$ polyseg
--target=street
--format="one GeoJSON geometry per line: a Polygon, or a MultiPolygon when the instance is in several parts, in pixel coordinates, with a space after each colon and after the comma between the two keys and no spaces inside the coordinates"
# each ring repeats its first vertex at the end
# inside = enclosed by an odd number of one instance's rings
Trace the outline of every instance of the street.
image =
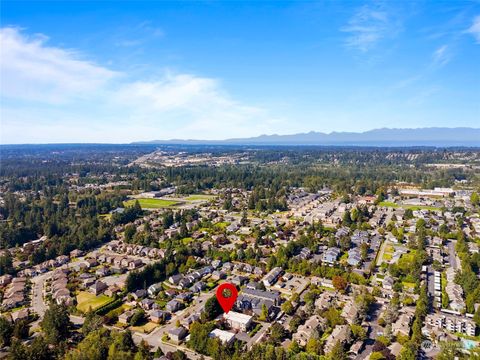
{"type": "Polygon", "coordinates": [[[450,266],[457,270],[457,258],[455,250],[456,241],[452,240],[449,240],[447,244],[449,251],[449,258],[450,266]]]}
{"type": "Polygon", "coordinates": [[[370,314],[370,323],[371,327],[369,331],[367,340],[365,341],[365,345],[364,349],[357,357],[358,360],[363,360],[368,358],[372,351],[373,345],[375,342],[375,340],[381,331],[383,334],[383,329],[377,322],[382,309],[382,305],[376,302],[370,314]]]}

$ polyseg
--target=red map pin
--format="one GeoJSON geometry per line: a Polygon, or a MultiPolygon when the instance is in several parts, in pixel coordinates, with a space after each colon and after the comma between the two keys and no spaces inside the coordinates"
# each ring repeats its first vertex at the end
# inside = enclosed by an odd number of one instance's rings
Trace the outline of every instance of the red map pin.
{"type": "Polygon", "coordinates": [[[216,295],[218,301],[225,313],[228,313],[232,308],[237,298],[238,294],[237,288],[233,284],[229,283],[223,283],[217,288],[216,295]]]}

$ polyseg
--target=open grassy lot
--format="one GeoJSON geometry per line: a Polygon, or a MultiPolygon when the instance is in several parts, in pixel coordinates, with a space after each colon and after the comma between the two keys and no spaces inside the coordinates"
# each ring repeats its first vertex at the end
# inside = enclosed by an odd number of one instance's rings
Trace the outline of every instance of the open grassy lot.
{"type": "Polygon", "coordinates": [[[392,258],[393,257],[392,253],[389,253],[385,252],[383,256],[383,261],[385,262],[389,262],[392,258]]]}
{"type": "Polygon", "coordinates": [[[387,207],[398,208],[399,206],[400,205],[393,202],[383,201],[379,203],[378,202],[378,206],[387,207]]]}
{"type": "Polygon", "coordinates": [[[228,222],[219,222],[213,225],[215,226],[213,227],[218,228],[224,230],[226,227],[230,225],[230,223],[228,222]]]}
{"type": "Polygon", "coordinates": [[[138,199],[132,199],[125,202],[124,201],[124,206],[133,206],[136,200],[138,200],[140,205],[143,209],[150,209],[165,208],[174,206],[179,204],[179,202],[173,200],[155,199],[145,198],[142,198],[138,199]]]}
{"type": "Polygon", "coordinates": [[[384,246],[385,248],[382,259],[380,260],[383,262],[388,262],[392,259],[393,255],[394,249],[393,245],[387,242],[384,246]]]}
{"type": "Polygon", "coordinates": [[[411,250],[409,253],[405,254],[402,255],[401,258],[403,261],[406,261],[410,263],[414,263],[413,262],[415,258],[416,252],[415,250],[411,250]]]}
{"type": "Polygon", "coordinates": [[[426,210],[435,211],[440,210],[440,208],[431,206],[422,206],[408,205],[404,205],[386,201],[383,201],[378,204],[379,206],[396,208],[400,208],[414,210],[426,210]]]}
{"type": "Polygon", "coordinates": [[[402,283],[405,289],[406,288],[407,288],[413,291],[415,287],[415,283],[409,282],[404,281],[403,283],[402,281],[402,283]]]}
{"type": "Polygon", "coordinates": [[[184,199],[188,201],[203,200],[208,200],[206,201],[213,199],[217,197],[215,195],[197,194],[192,194],[194,195],[190,195],[184,199]]]}
{"type": "Polygon", "coordinates": [[[148,334],[154,330],[158,325],[152,322],[148,322],[143,325],[139,326],[134,326],[130,327],[131,332],[132,331],[148,334]]]}
{"type": "Polygon", "coordinates": [[[185,245],[187,245],[194,241],[193,238],[189,237],[186,237],[182,239],[182,243],[185,245]]]}
{"type": "Polygon", "coordinates": [[[77,309],[83,312],[87,312],[90,308],[94,311],[107,304],[113,301],[113,299],[105,295],[94,296],[95,295],[85,291],[81,291],[77,296],[77,309]]]}

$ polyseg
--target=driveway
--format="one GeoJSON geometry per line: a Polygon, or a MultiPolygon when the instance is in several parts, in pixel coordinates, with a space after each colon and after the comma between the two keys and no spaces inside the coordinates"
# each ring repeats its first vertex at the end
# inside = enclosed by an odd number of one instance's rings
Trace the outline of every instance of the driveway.
{"type": "Polygon", "coordinates": [[[246,343],[247,349],[251,349],[264,335],[268,330],[270,326],[270,324],[268,323],[262,323],[262,328],[246,343]]]}

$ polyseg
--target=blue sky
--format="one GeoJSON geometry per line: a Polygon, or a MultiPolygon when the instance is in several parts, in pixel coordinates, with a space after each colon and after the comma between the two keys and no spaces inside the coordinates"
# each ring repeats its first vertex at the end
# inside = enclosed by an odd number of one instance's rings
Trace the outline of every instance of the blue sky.
{"type": "Polygon", "coordinates": [[[313,131],[362,131],[383,127],[480,126],[480,1],[421,1],[235,2],[177,2],[3,1],[1,15],[1,143],[90,142],[122,142],[172,138],[219,139],[267,134],[286,134],[313,131]]]}

